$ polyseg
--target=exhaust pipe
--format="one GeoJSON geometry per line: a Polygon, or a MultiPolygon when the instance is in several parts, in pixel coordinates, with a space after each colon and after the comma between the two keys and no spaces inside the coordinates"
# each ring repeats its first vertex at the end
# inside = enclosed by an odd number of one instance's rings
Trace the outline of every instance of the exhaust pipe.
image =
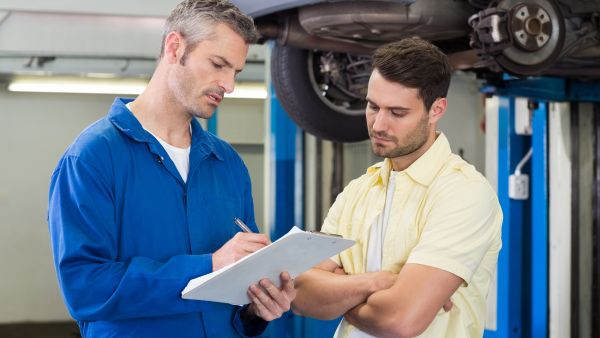
{"type": "Polygon", "coordinates": [[[329,51],[362,55],[370,55],[374,49],[369,47],[342,41],[327,39],[310,34],[304,30],[300,23],[297,15],[286,17],[283,25],[278,25],[271,22],[257,23],[257,28],[261,36],[261,41],[268,40],[275,40],[279,45],[305,49],[317,49],[325,51],[329,51]]]}

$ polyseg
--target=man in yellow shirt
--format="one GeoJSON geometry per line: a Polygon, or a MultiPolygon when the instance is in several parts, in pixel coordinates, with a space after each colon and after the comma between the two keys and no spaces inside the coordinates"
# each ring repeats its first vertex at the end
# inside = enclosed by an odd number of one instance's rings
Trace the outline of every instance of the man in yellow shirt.
{"type": "Polygon", "coordinates": [[[296,278],[297,297],[291,306],[296,313],[322,319],[344,318],[335,335],[340,338],[379,337],[481,337],[484,331],[485,301],[489,285],[495,271],[501,243],[502,213],[494,190],[476,169],[451,152],[447,138],[435,127],[446,111],[451,71],[447,58],[438,48],[419,38],[410,38],[380,47],[373,55],[373,69],[368,86],[366,118],[373,151],[386,160],[369,168],[364,175],[352,181],[337,198],[326,218],[322,230],[357,240],[356,245],[296,278]]]}

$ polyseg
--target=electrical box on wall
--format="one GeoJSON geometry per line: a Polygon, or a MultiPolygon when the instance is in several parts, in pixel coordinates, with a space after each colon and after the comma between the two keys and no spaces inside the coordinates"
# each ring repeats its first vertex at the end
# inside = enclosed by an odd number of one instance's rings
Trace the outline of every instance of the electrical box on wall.
{"type": "Polygon", "coordinates": [[[529,195],[529,176],[525,174],[514,174],[509,176],[509,198],[517,200],[524,200],[528,199],[529,195]]]}

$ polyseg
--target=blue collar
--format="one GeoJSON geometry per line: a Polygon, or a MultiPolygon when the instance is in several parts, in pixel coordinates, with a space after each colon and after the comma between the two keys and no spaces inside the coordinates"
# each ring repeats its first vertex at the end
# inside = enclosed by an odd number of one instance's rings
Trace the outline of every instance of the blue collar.
{"type": "MultiPolygon", "coordinates": [[[[156,142],[152,136],[145,130],[137,119],[126,106],[127,103],[133,101],[133,99],[121,98],[116,97],[109,111],[108,118],[111,123],[129,137],[138,142],[144,142],[152,144],[156,142]]],[[[190,153],[197,152],[207,154],[213,154],[218,160],[224,160],[224,155],[221,150],[216,147],[214,137],[204,130],[196,119],[192,119],[191,123],[192,131],[192,141],[190,153]]]]}

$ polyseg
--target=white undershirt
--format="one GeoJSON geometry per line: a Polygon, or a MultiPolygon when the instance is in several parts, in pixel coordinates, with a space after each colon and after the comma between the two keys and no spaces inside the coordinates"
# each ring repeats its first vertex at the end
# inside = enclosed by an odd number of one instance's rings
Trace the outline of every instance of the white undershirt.
{"type": "MultiPolygon", "coordinates": [[[[390,177],[386,193],[386,199],[383,211],[372,224],[368,243],[366,265],[366,271],[368,272],[381,271],[382,259],[383,245],[385,234],[388,224],[389,218],[395,187],[395,182],[398,172],[392,170],[390,177]]],[[[376,337],[357,329],[351,331],[348,338],[372,338],[376,337]]]]}
{"type": "Polygon", "coordinates": [[[165,150],[176,167],[180,175],[184,182],[187,182],[188,172],[189,174],[189,161],[190,147],[182,148],[176,147],[171,145],[148,130],[144,128],[147,131],[158,140],[165,150]]]}
{"type": "Polygon", "coordinates": [[[388,185],[386,193],[386,199],[383,211],[377,218],[370,229],[370,235],[368,243],[367,254],[366,271],[369,272],[380,271],[382,262],[383,242],[388,223],[395,187],[395,181],[398,172],[391,171],[388,185]]]}
{"type": "MultiPolygon", "coordinates": [[[[189,171],[189,161],[190,147],[185,148],[181,148],[173,146],[162,139],[147,129],[142,125],[143,128],[155,138],[160,143],[167,153],[174,164],[184,182],[187,182],[187,179],[189,171]]],[[[125,105],[132,112],[131,105],[131,101],[125,105]]],[[[192,133],[191,124],[190,126],[190,134],[192,133]]]]}

